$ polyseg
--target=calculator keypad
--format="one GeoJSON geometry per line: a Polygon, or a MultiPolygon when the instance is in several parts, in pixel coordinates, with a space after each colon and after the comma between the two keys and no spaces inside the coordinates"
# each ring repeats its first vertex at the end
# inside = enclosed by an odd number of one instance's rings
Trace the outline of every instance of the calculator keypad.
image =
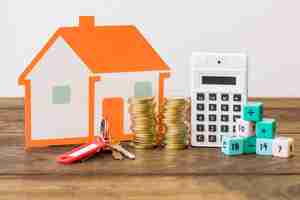
{"type": "Polygon", "coordinates": [[[195,141],[200,144],[212,144],[210,146],[220,146],[222,137],[227,134],[233,134],[235,131],[235,123],[237,119],[241,117],[242,109],[242,104],[245,97],[241,94],[237,93],[228,93],[220,92],[222,93],[214,92],[196,92],[193,102],[196,111],[192,111],[192,113],[195,112],[195,124],[193,124],[196,134],[192,135],[195,137],[195,141]]]}

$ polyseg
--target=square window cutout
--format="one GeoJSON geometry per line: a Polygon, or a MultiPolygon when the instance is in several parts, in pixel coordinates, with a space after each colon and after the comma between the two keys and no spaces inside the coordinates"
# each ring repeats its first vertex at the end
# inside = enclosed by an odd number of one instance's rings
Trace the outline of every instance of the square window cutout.
{"type": "Polygon", "coordinates": [[[71,90],[70,86],[66,85],[62,86],[53,86],[52,89],[52,103],[55,104],[69,104],[71,100],[71,90]]]}
{"type": "Polygon", "coordinates": [[[145,81],[141,82],[136,82],[134,88],[134,96],[137,97],[151,97],[153,96],[152,87],[152,82],[148,81],[145,81]]]}

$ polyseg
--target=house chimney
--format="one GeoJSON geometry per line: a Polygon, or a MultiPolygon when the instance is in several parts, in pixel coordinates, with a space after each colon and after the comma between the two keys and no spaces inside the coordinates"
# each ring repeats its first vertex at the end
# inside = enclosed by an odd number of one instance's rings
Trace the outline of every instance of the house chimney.
{"type": "Polygon", "coordinates": [[[80,16],[79,19],[79,27],[82,29],[93,29],[95,25],[95,20],[94,16],[80,16]]]}

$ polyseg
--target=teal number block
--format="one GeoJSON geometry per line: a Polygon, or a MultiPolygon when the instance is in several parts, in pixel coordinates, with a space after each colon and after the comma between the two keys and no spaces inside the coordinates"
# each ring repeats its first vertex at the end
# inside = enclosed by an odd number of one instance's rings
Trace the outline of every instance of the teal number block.
{"type": "Polygon", "coordinates": [[[259,138],[268,138],[270,139],[275,137],[276,129],[276,121],[277,120],[273,119],[264,118],[264,119],[256,124],[256,137],[259,138]]]}
{"type": "Polygon", "coordinates": [[[267,139],[257,138],[256,141],[256,154],[261,155],[272,155],[272,147],[273,139],[267,139]]]}
{"type": "Polygon", "coordinates": [[[244,139],[241,137],[225,137],[223,138],[222,147],[222,151],[225,155],[229,155],[231,156],[235,155],[239,155],[243,154],[243,150],[244,146],[243,145],[244,139]]]}
{"type": "Polygon", "coordinates": [[[247,121],[251,121],[256,122],[261,121],[263,116],[263,104],[260,102],[249,102],[245,104],[243,108],[243,119],[247,121]]]}
{"type": "Polygon", "coordinates": [[[256,138],[255,136],[251,136],[249,137],[245,137],[244,140],[244,149],[243,149],[245,154],[257,153],[256,152],[256,138]]]}

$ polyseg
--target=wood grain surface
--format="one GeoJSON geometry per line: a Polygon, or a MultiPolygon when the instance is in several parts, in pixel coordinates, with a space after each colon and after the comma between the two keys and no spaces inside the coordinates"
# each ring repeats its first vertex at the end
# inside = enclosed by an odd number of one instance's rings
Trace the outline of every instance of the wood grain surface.
{"type": "Polygon", "coordinates": [[[233,200],[238,199],[300,199],[300,99],[266,98],[253,98],[265,103],[265,116],[276,118],[279,124],[279,134],[294,137],[296,142],[296,155],[289,159],[284,159],[266,156],[246,155],[234,157],[226,157],[217,148],[192,148],[182,151],[167,151],[163,149],[131,151],[136,153],[137,159],[133,161],[129,160],[117,161],[113,160],[108,152],[99,155],[85,162],[67,166],[57,164],[55,159],[59,154],[69,150],[71,146],[36,149],[25,152],[24,147],[23,124],[24,119],[23,100],[19,98],[0,98],[0,199],[129,199],[229,199],[233,200]]]}

